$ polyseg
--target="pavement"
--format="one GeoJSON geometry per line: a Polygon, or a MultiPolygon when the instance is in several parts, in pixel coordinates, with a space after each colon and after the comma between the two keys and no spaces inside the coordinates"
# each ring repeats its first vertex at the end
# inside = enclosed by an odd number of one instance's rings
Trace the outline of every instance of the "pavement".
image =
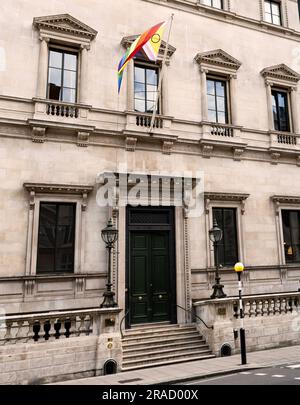
{"type": "Polygon", "coordinates": [[[241,365],[241,358],[239,354],[228,357],[220,357],[211,359],[194,361],[179,363],[171,365],[147,368],[110,375],[79,379],[49,384],[52,385],[119,385],[152,385],[163,384],[165,385],[194,380],[198,378],[203,378],[262,368],[272,367],[296,363],[300,363],[300,345],[247,353],[247,365],[241,365]]]}

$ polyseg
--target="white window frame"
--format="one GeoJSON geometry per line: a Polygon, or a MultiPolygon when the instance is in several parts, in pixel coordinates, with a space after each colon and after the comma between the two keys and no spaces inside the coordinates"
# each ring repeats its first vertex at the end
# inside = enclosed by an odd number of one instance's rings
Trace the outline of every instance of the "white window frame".
{"type": "MultiPolygon", "coordinates": [[[[271,95],[273,90],[274,91],[285,93],[287,96],[288,109],[289,129],[288,133],[294,133],[294,126],[292,114],[292,108],[291,91],[292,91],[290,87],[283,87],[273,84],[275,85],[271,86],[271,95]]],[[[273,117],[273,127],[275,128],[274,114],[273,117]]],[[[273,102],[272,104],[272,114],[273,112],[273,102]]],[[[284,132],[282,131],[277,131],[280,132],[284,132]]]]}
{"type": "Polygon", "coordinates": [[[207,78],[209,77],[216,78],[220,80],[225,80],[227,83],[227,99],[228,119],[229,125],[238,125],[238,119],[237,114],[238,106],[237,101],[238,97],[237,92],[238,92],[237,85],[237,72],[241,65],[241,62],[231,56],[221,49],[214,50],[197,54],[194,59],[198,63],[201,76],[201,94],[202,116],[202,122],[208,122],[208,111],[207,88],[207,78]]]}
{"type": "MultiPolygon", "coordinates": [[[[133,74],[134,75],[133,80],[133,103],[134,109],[135,111],[135,91],[134,87],[135,79],[135,68],[137,65],[145,68],[149,67],[150,68],[156,68],[158,72],[158,86],[159,84],[159,78],[161,74],[161,68],[162,68],[161,64],[158,64],[150,61],[138,59],[134,59],[133,64],[134,71],[133,74]]],[[[164,78],[162,81],[161,87],[161,91],[159,95],[158,104],[158,110],[157,114],[159,115],[163,115],[164,113],[164,109],[162,103],[163,98],[164,94],[164,78]]],[[[153,114],[151,113],[134,111],[137,113],[140,114],[153,114]]],[[[158,92],[158,88],[157,86],[157,90],[158,92]]]]}
{"type": "Polygon", "coordinates": [[[275,130],[273,113],[272,96],[272,90],[285,91],[288,95],[288,107],[290,123],[290,129],[289,133],[299,133],[299,122],[297,108],[298,99],[297,94],[297,84],[300,78],[300,75],[284,64],[280,64],[275,66],[267,67],[261,71],[261,75],[264,77],[266,89],[267,106],[268,112],[268,129],[271,133],[273,132],[278,133],[275,130]]]}
{"type": "MultiPolygon", "coordinates": [[[[79,103],[80,97],[80,74],[81,70],[82,60],[80,49],[69,46],[54,44],[50,43],[48,46],[48,53],[47,74],[47,81],[46,98],[49,99],[49,71],[50,55],[50,51],[54,51],[56,50],[62,52],[70,52],[76,54],[77,56],[76,88],[76,99],[75,104],[79,103]]],[[[62,103],[70,103],[68,102],[58,100],[53,100],[62,103]]],[[[72,104],[71,101],[70,104],[72,104]]]]}
{"type": "Polygon", "coordinates": [[[214,3],[216,0],[201,0],[201,4],[205,6],[214,8],[215,9],[221,10],[225,10],[225,3],[229,4],[227,0],[221,0],[221,6],[220,8],[215,6],[216,5],[210,4],[206,4],[206,1],[208,1],[210,3],[214,3]]]}
{"type": "Polygon", "coordinates": [[[260,1],[261,15],[261,21],[262,21],[267,24],[269,24],[275,27],[288,27],[287,16],[287,7],[286,0],[272,0],[273,2],[278,3],[280,11],[281,24],[279,25],[272,23],[266,20],[265,5],[265,1],[269,1],[267,0],[258,0],[260,1]]]}
{"type": "MultiPolygon", "coordinates": [[[[228,122],[224,124],[222,123],[215,123],[218,125],[232,125],[232,114],[231,109],[232,111],[231,92],[231,88],[230,84],[232,79],[229,75],[220,75],[208,72],[206,75],[206,85],[207,85],[207,81],[210,80],[221,81],[226,83],[226,87],[225,90],[226,92],[225,96],[226,106],[227,118],[228,122]]],[[[207,86],[206,87],[205,91],[206,89],[207,107],[207,117],[208,115],[208,101],[207,86]]]]}
{"type": "Polygon", "coordinates": [[[209,8],[213,11],[221,11],[230,12],[231,10],[231,0],[222,0],[222,8],[217,8],[217,7],[206,4],[205,5],[205,0],[198,0],[198,4],[205,7],[209,8]]]}
{"type": "Polygon", "coordinates": [[[87,66],[88,60],[87,52],[90,50],[91,41],[97,36],[97,31],[71,16],[67,14],[44,17],[34,17],[33,24],[39,32],[40,48],[39,58],[37,96],[38,99],[46,99],[48,92],[48,72],[49,48],[55,46],[63,50],[69,47],[78,52],[77,90],[77,99],[76,104],[81,103],[86,104],[88,100],[87,86],[88,76],[87,66]]]}

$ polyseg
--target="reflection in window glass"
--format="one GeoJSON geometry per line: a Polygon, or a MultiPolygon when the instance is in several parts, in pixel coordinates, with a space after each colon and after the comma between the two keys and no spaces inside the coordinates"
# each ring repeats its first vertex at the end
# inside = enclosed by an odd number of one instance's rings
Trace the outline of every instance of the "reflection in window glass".
{"type": "Polygon", "coordinates": [[[300,262],[300,210],[282,210],[282,220],[284,243],[284,247],[286,263],[295,263],[300,262]]]}
{"type": "MultiPolygon", "coordinates": [[[[143,66],[135,65],[134,76],[134,92],[135,110],[141,112],[145,113],[146,112],[150,113],[154,110],[157,93],[158,79],[158,68],[156,67],[143,66]]],[[[159,112],[159,104],[157,107],[157,112],[159,112]]]]}
{"type": "Polygon", "coordinates": [[[40,206],[38,243],[37,262],[37,273],[70,272],[74,272],[74,252],[75,230],[75,215],[76,205],[71,203],[41,203],[40,206]]]}
{"type": "Polygon", "coordinates": [[[203,0],[202,3],[202,4],[216,8],[222,9],[223,7],[223,1],[221,0],[203,0]]]}
{"type": "Polygon", "coordinates": [[[58,50],[50,49],[49,54],[48,81],[48,92],[47,96],[49,99],[69,102],[74,103],[76,102],[77,86],[77,63],[78,55],[73,53],[66,52],[58,50]]]}
{"type": "Polygon", "coordinates": [[[281,25],[281,16],[280,3],[276,1],[269,0],[265,0],[265,4],[264,2],[265,8],[265,21],[276,25],[281,25]]]}
{"type": "Polygon", "coordinates": [[[273,90],[272,93],[272,104],[273,114],[274,126],[275,130],[286,132],[290,131],[289,117],[288,100],[288,95],[286,92],[282,91],[273,90]]]}
{"type": "Polygon", "coordinates": [[[207,79],[207,91],[208,113],[208,117],[209,121],[223,124],[228,123],[227,101],[226,86],[226,82],[221,80],[211,79],[207,79]]]}
{"type": "Polygon", "coordinates": [[[223,236],[221,240],[218,244],[218,254],[219,264],[223,266],[233,266],[238,260],[237,238],[236,215],[236,208],[213,208],[213,217],[217,222],[218,226],[223,230],[223,236]]]}

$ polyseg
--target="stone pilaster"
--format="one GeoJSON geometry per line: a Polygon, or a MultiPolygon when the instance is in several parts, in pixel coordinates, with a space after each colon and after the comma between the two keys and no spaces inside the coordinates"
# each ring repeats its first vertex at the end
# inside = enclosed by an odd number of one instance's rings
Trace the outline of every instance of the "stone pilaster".
{"type": "Polygon", "coordinates": [[[207,121],[208,117],[207,95],[207,75],[208,71],[205,69],[200,68],[201,78],[201,95],[202,115],[202,121],[207,121]]]}
{"type": "Polygon", "coordinates": [[[238,119],[237,115],[238,105],[237,84],[237,75],[231,75],[229,85],[230,83],[230,94],[231,114],[231,124],[234,125],[238,125],[238,119]]]}
{"type": "Polygon", "coordinates": [[[134,111],[134,61],[132,60],[131,59],[127,66],[127,110],[130,111],[134,111]]]}
{"type": "Polygon", "coordinates": [[[81,63],[80,68],[81,66],[80,77],[80,90],[79,95],[81,104],[87,104],[88,100],[88,86],[87,86],[89,78],[88,71],[88,50],[90,49],[88,45],[82,45],[81,50],[81,63]]]}
{"type": "Polygon", "coordinates": [[[297,88],[291,88],[291,93],[290,91],[291,99],[291,106],[292,124],[292,131],[297,134],[299,134],[300,132],[299,124],[299,120],[297,112],[297,88]]]}
{"type": "Polygon", "coordinates": [[[272,83],[271,83],[268,81],[266,81],[266,93],[267,97],[268,115],[268,127],[270,131],[273,131],[274,129],[273,110],[272,107],[272,88],[271,90],[272,83]]]}
{"type": "Polygon", "coordinates": [[[47,73],[48,67],[48,45],[49,39],[45,37],[40,37],[40,52],[39,57],[38,76],[37,97],[45,99],[47,95],[47,77],[48,71],[47,73]]]}

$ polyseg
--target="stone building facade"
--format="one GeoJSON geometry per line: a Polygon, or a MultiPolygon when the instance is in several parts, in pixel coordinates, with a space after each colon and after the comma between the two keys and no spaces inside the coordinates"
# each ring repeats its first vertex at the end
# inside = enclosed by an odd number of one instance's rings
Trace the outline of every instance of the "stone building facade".
{"type": "Polygon", "coordinates": [[[100,233],[111,216],[119,232],[118,241],[113,251],[112,280],[117,302],[123,314],[130,309],[129,324],[161,321],[186,322],[193,302],[210,297],[215,276],[214,250],[208,234],[214,215],[223,230],[224,239],[219,248],[220,273],[225,293],[230,297],[237,293],[236,278],[231,265],[240,260],[247,266],[243,276],[245,294],[253,294],[297,291],[300,286],[300,179],[300,98],[298,84],[300,77],[300,31],[298,5],[296,0],[204,0],[152,0],[76,1],[72,0],[45,2],[31,0],[29,8],[20,0],[7,1],[0,17],[0,168],[1,188],[0,211],[0,305],[5,313],[11,314],[96,307],[100,305],[107,280],[107,254],[100,233]],[[193,216],[187,193],[179,193],[176,204],[159,206],[159,191],[155,206],[149,204],[149,196],[140,198],[140,208],[122,204],[121,178],[125,176],[131,188],[146,176],[147,185],[167,181],[174,196],[175,185],[187,179],[192,194],[200,183],[201,212],[193,216]],[[158,62],[154,64],[138,57],[127,67],[121,92],[118,97],[116,73],[119,60],[137,35],[158,22],[168,20],[173,12],[174,16],[169,45],[163,42],[158,62]],[[154,129],[150,134],[151,109],[166,46],[167,58],[154,129]],[[114,178],[111,207],[100,206],[101,188],[110,177],[114,178]]]}

